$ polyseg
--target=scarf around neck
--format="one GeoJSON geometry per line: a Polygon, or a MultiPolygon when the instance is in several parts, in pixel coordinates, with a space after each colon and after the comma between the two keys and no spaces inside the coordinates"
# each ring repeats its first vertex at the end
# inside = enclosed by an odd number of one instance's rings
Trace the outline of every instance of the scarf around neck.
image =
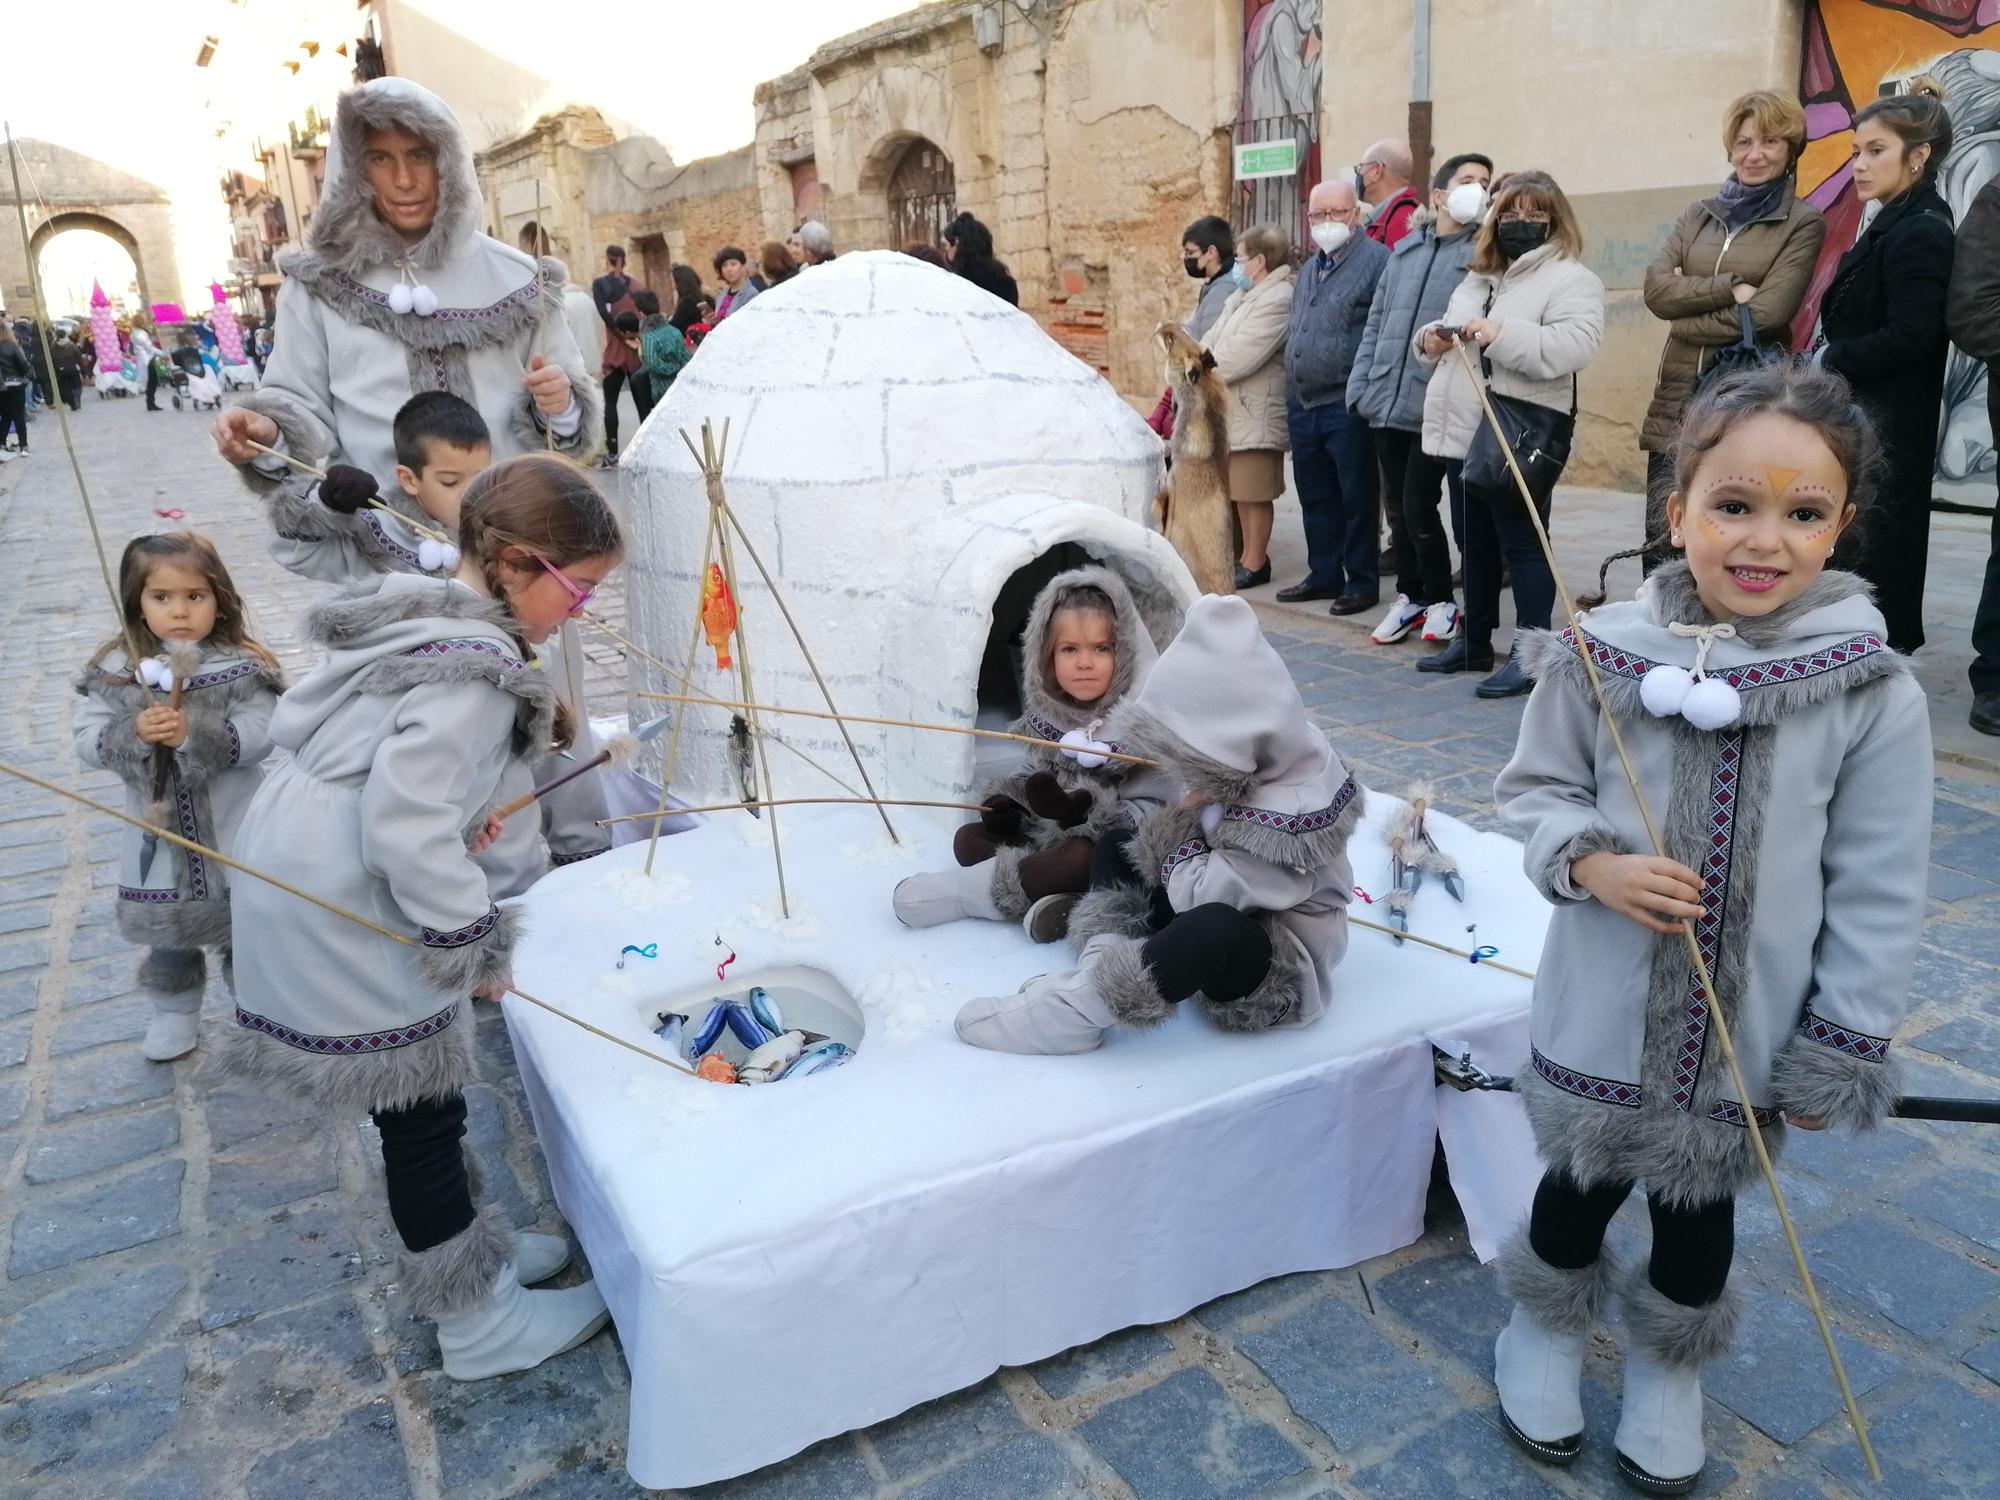
{"type": "Polygon", "coordinates": [[[1747,224],[1770,214],[1790,190],[1789,178],[1782,174],[1766,183],[1754,186],[1744,186],[1733,172],[1721,187],[1715,201],[1717,211],[1731,233],[1740,230],[1747,224]]]}

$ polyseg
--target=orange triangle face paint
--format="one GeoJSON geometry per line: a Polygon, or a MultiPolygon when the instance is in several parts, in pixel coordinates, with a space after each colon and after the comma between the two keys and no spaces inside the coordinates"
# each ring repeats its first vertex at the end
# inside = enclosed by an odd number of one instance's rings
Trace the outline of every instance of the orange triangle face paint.
{"type": "Polygon", "coordinates": [[[1781,496],[1797,478],[1802,471],[1796,469],[1767,467],[1767,476],[1773,493],[1781,496]]]}

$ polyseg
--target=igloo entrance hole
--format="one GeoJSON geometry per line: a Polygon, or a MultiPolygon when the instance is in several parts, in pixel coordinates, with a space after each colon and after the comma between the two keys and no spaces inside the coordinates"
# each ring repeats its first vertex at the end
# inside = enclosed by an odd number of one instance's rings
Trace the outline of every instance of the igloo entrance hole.
{"type": "MultiPolygon", "coordinates": [[[[866,1028],[861,1008],[837,979],[821,970],[803,965],[772,965],[733,975],[721,985],[706,983],[636,1001],[642,1026],[654,1036],[654,1046],[682,1062],[693,1062],[687,1040],[699,1036],[717,1007],[730,1003],[777,1020],[782,1032],[806,1032],[807,1052],[824,1042],[839,1043],[853,1053],[859,1050],[866,1028]],[[685,1017],[678,1052],[662,1033],[663,1018],[671,1014],[685,1017]],[[761,991],[766,999],[761,1007],[751,1006],[751,990],[761,991]]],[[[710,1052],[728,1061],[733,1069],[741,1070],[755,1049],[728,1024],[723,1024],[710,1052]]]]}

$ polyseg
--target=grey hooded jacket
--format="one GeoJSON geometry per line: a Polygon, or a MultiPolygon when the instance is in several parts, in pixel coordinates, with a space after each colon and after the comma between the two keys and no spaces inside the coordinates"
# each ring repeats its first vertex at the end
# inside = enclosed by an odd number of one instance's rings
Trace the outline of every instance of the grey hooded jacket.
{"type": "Polygon", "coordinates": [[[1412,220],[1412,230],[1393,248],[1377,285],[1348,387],[1348,406],[1373,426],[1413,432],[1422,431],[1425,393],[1432,370],[1418,360],[1411,347],[1415,328],[1441,318],[1473,255],[1477,226],[1442,237],[1436,231],[1434,214],[1422,209],[1412,220]]]}
{"type": "Polygon", "coordinates": [[[342,1110],[388,1110],[462,1088],[473,1076],[471,993],[508,973],[516,919],[496,906],[487,875],[466,852],[512,761],[548,745],[555,695],[547,676],[523,660],[498,605],[458,583],[392,573],[371,593],[350,594],[316,607],[307,630],[328,652],[322,664],[283,697],[273,718],[270,736],[280,752],[240,826],[242,860],[407,938],[395,942],[256,880],[234,889],[235,1025],[219,1028],[221,1066],[237,1075],[342,1110]]]}
{"type": "Polygon", "coordinates": [[[1656,572],[1636,601],[1592,610],[1583,621],[1593,658],[1670,856],[1703,875],[1706,917],[1695,923],[1750,1095],[1738,1098],[1714,1036],[1682,935],[1658,936],[1599,904],[1573,882],[1571,864],[1591,852],[1652,852],[1645,827],[1591,696],[1571,632],[1537,634],[1528,651],[1536,679],[1515,754],[1495,785],[1501,811],[1524,831],[1527,874],[1555,907],[1538,968],[1522,1088],[1543,1158],[1583,1187],[1636,1179],[1682,1206],[1714,1202],[1758,1175],[1744,1116],[1753,1107],[1774,1153],[1783,1142],[1779,1110],[1864,1129],[1881,1120],[1898,1092],[1888,1046],[1907,1009],[1925,901],[1932,797],[1930,730],[1925,699],[1858,578],[1830,571],[1768,617],[1735,619],[1736,637],[1715,642],[1706,665],[1741,694],[1741,723],[1715,732],[1651,714],[1640,700],[1643,677],[1661,663],[1692,667],[1696,643],[1668,626],[1711,624],[1683,563],[1656,572]]]}
{"type": "MultiPolygon", "coordinates": [[[[1345,846],[1362,806],[1362,789],[1305,710],[1289,671],[1263,634],[1252,607],[1236,596],[1203,596],[1189,608],[1183,628],[1134,697],[1112,717],[1114,737],[1131,753],[1158,760],[1187,796],[1144,817],[1129,854],[1147,890],[1163,890],[1177,914],[1208,903],[1223,903],[1257,917],[1271,937],[1271,972],[1253,993],[1230,1004],[1199,1003],[1225,1029],[1247,1031],[1314,1022],[1331,1003],[1331,971],[1344,954],[1353,877],[1345,846]]],[[[1101,931],[1143,937],[1151,927],[1118,907],[1116,890],[1087,896],[1071,916],[1068,936],[1079,949],[1101,931]]]]}

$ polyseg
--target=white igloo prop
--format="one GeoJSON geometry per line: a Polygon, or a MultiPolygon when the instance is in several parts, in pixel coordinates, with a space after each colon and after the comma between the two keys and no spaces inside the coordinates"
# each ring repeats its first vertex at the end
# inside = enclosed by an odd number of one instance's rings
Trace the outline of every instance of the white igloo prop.
{"type": "MultiPolygon", "coordinates": [[[[1525,1053],[1526,981],[1361,931],[1332,979],[1333,1011],[1312,1027],[1230,1037],[1188,1010],[1148,1033],[1118,1032],[1090,1056],[1024,1059],[961,1045],[950,1024],[960,1006],[1069,961],[1004,923],[901,929],[889,893],[905,873],[947,860],[954,814],[890,808],[900,845],[866,806],[777,808],[792,915],[781,914],[766,819],[723,813],[660,842],[652,875],[639,844],[554,872],[523,899],[529,927],[514,964],[521,986],[645,1051],[657,1013],[768,983],[814,1027],[856,1042],[851,1062],[816,1076],[743,1088],[692,1079],[512,998],[504,1009],[554,1188],[611,1308],[631,1372],[628,1469],[642,1486],[675,1489],[739,1475],[983,1378],[1134,1324],[1158,1322],[1279,1273],[1347,1266],[1418,1237],[1436,1140],[1443,1135],[1475,1245],[1489,1255],[1533,1191],[1534,1153],[1512,1099],[1434,1089],[1432,1040],[1504,1069],[1525,1053]]],[[[1004,715],[1008,631],[1046,571],[1088,555],[1115,567],[1160,609],[1187,598],[1191,581],[1162,539],[1139,524],[1159,477],[1159,443],[1115,395],[1022,315],[945,273],[896,255],[851,255],[763,295],[714,334],[636,441],[632,620],[652,653],[679,662],[691,635],[707,501],[677,427],[729,421],[728,497],[788,600],[843,711],[958,724],[1004,715]]],[[[1429,825],[1466,873],[1464,907],[1429,889],[1411,917],[1417,933],[1460,944],[1468,921],[1512,963],[1532,967],[1547,918],[1513,842],[1432,814],[1429,825]]],[[[972,742],[960,736],[855,727],[857,743],[882,796],[963,799],[979,777],[972,742]]],[[[741,548],[741,607],[761,702],[817,708],[817,688],[741,548]]],[[[694,803],[732,799],[721,715],[689,714],[674,789],[694,803]]],[[[833,726],[774,718],[771,725],[836,777],[856,781],[833,726]]],[[[1386,888],[1385,803],[1375,797],[1350,850],[1364,886],[1386,888]]],[[[828,778],[776,748],[769,763],[779,797],[836,794],[828,778]]],[[[703,643],[697,691],[733,692],[703,643]]]]}

